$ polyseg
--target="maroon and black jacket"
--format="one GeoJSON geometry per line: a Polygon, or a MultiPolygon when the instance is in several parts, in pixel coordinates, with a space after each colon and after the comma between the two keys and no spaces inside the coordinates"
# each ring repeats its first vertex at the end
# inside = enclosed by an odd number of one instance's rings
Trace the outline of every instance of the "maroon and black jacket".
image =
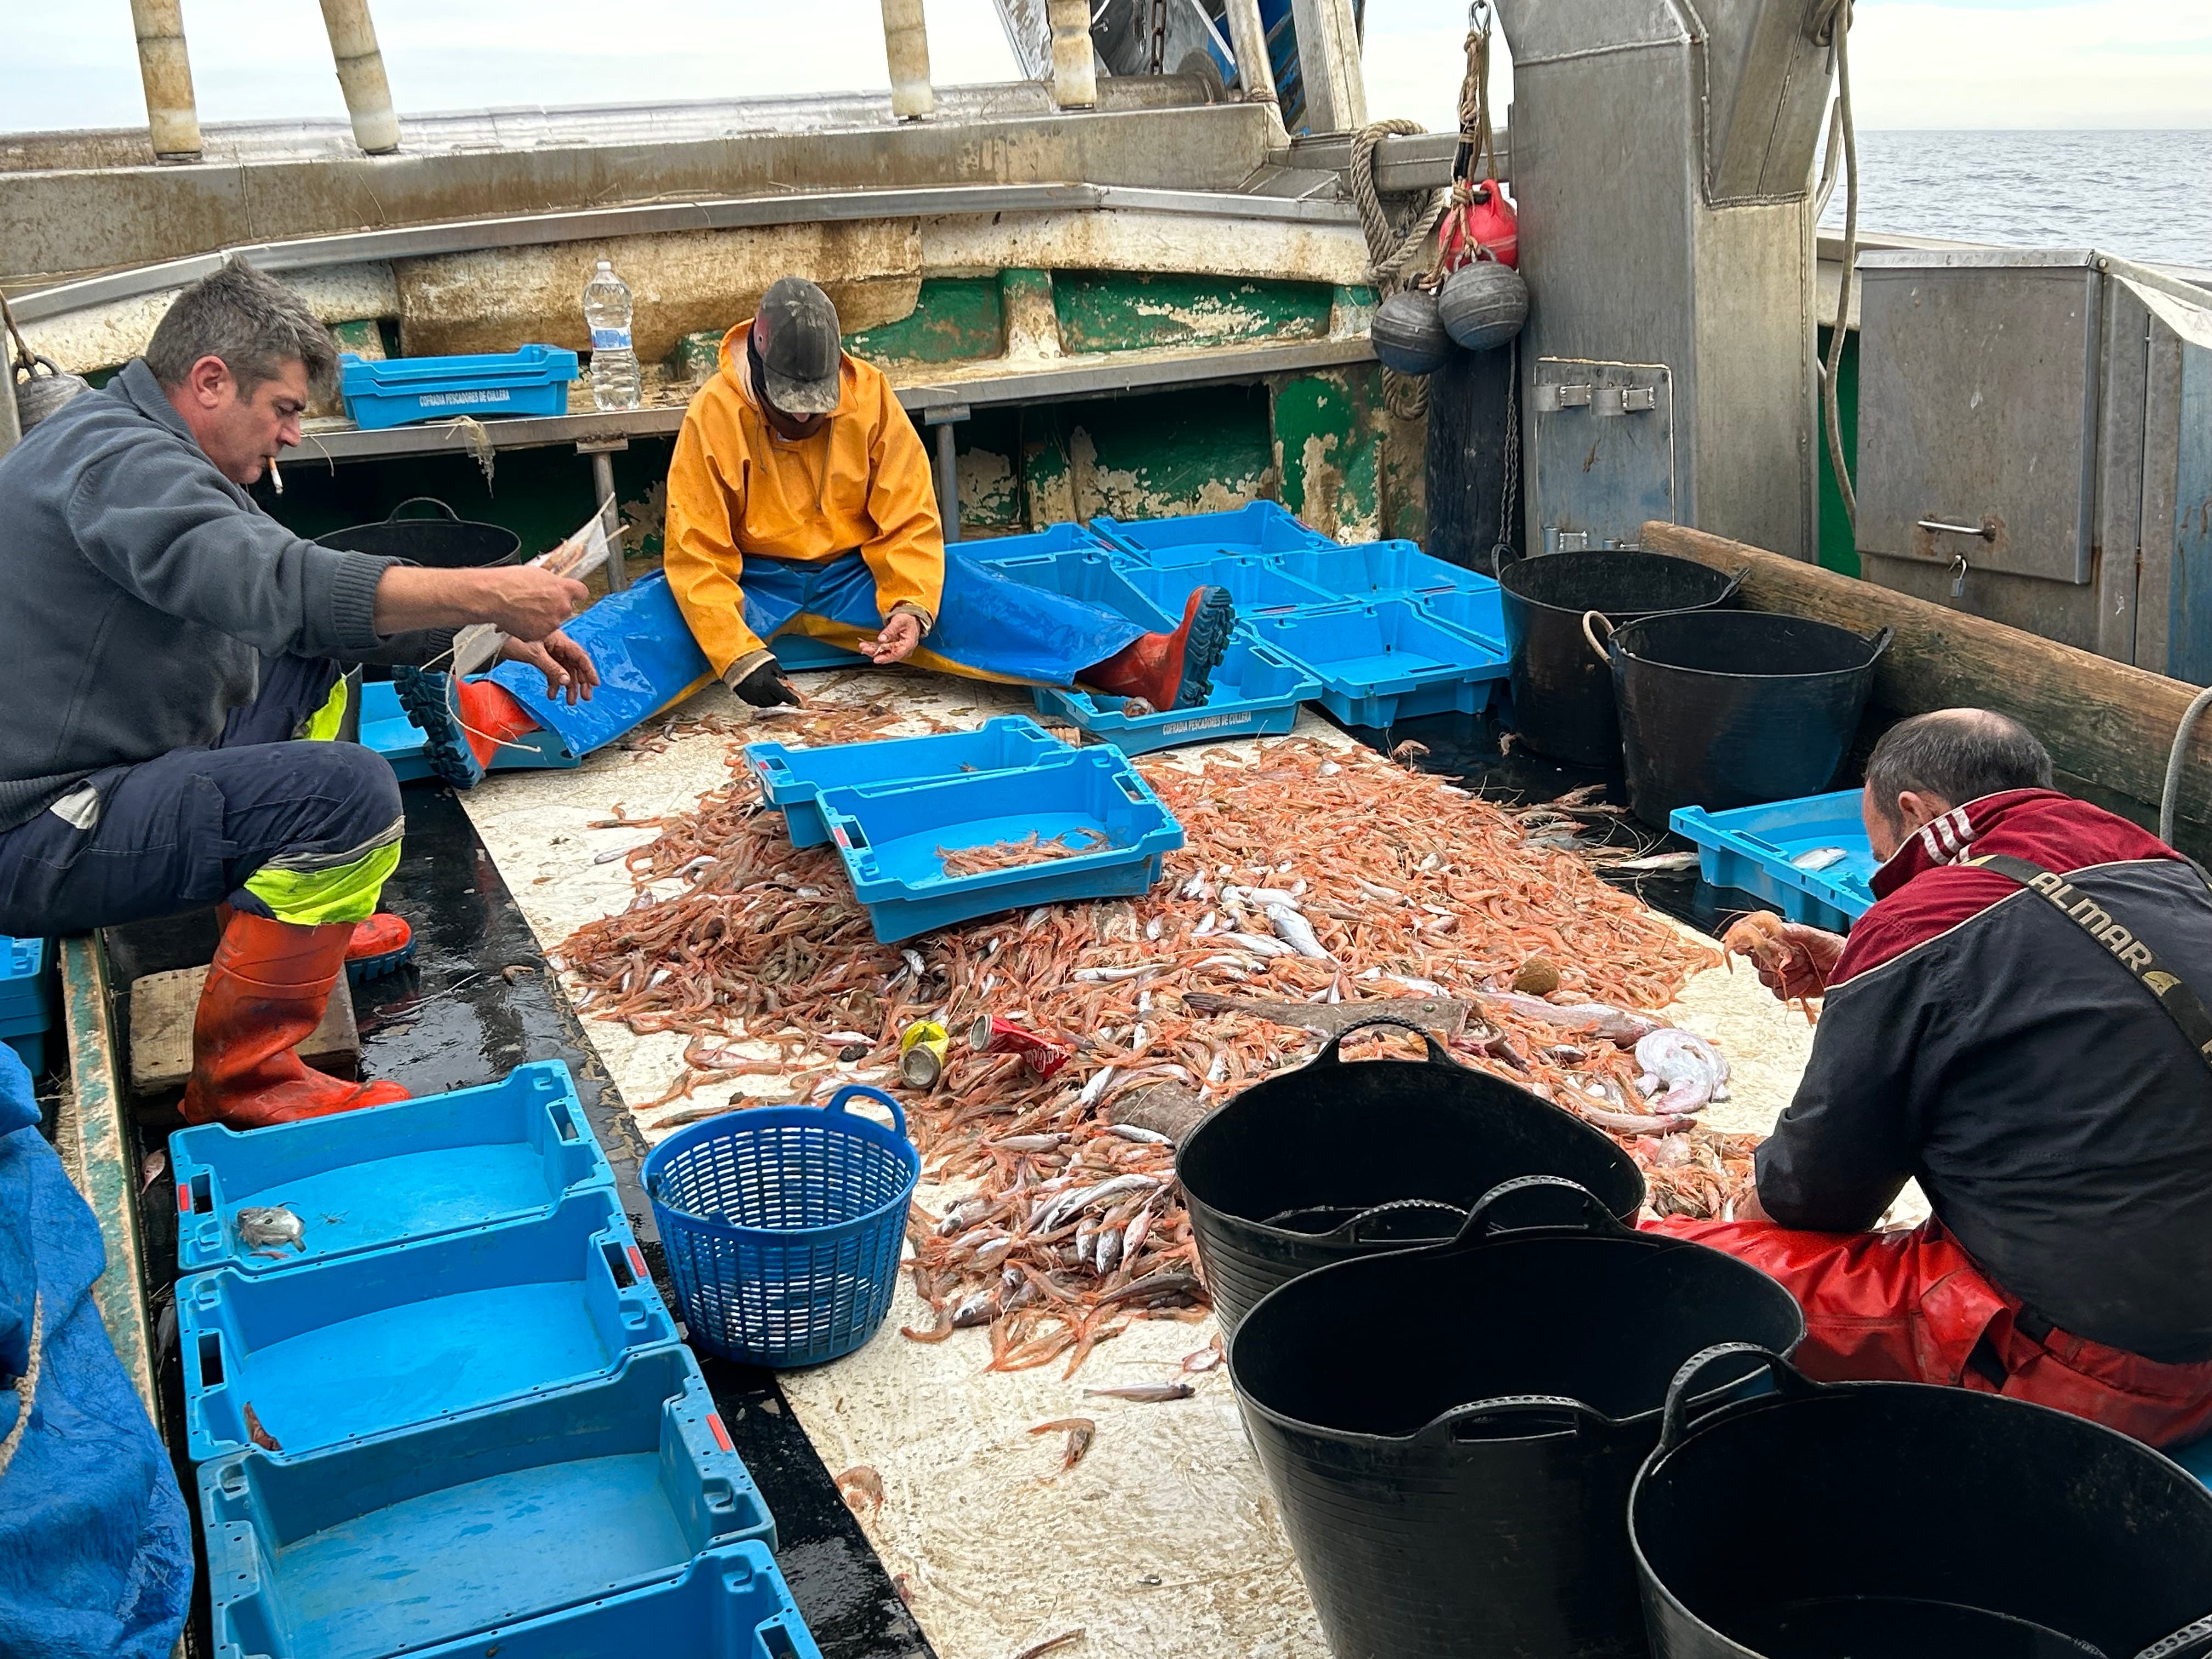
{"type": "Polygon", "coordinates": [[[1758,1193],[1771,1218],[1786,1227],[1849,1232],[1873,1226],[1910,1176],[1920,1182],[1939,1219],[1999,1286],[2063,1331],[2166,1363],[2212,1360],[2212,1072],[2148,989],[2077,925],[2008,878],[1960,860],[2002,853],[2054,870],[2143,939],[2200,996],[2212,1001],[2212,892],[2197,867],[2126,820],[2052,791],[2017,789],[1958,807],[1914,834],[1873,878],[1877,902],[1856,925],[1828,988],[1809,1066],[1793,1103],[1757,1156],[1758,1193]]]}

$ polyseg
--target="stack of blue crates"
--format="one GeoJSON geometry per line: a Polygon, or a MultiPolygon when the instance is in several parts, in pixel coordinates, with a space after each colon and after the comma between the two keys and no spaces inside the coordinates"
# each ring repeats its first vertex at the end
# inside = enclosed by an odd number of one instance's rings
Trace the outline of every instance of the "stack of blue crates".
{"type": "Polygon", "coordinates": [[[49,945],[44,939],[0,936],[0,1037],[13,1048],[34,1078],[43,1072],[46,1063],[46,1036],[52,1024],[49,945]]]}
{"type": "Polygon", "coordinates": [[[773,1561],[775,1527],[653,1283],[564,1066],[554,1060],[520,1066],[500,1084],[244,1133],[203,1125],[172,1135],[182,1278],[175,1292],[189,1437],[207,1544],[210,1612],[217,1659],[385,1659],[392,1654],[627,1659],[641,1641],[708,1659],[819,1659],[773,1561]]]}
{"type": "Polygon", "coordinates": [[[1199,709],[1129,714],[1122,700],[1076,690],[1038,690],[1038,707],[1132,754],[1187,743],[1288,732],[1301,702],[1318,702],[1346,723],[1379,728],[1422,714],[1482,711],[1508,671],[1496,582],[1424,554],[1402,539],[1341,546],[1306,526],[1278,504],[1258,501],[1232,511],[1139,521],[1109,519],[990,543],[985,562],[1004,576],[1110,606],[1151,629],[1175,627],[1190,590],[1204,583],[1226,587],[1237,607],[1238,623],[1208,702],[1199,709]]]}

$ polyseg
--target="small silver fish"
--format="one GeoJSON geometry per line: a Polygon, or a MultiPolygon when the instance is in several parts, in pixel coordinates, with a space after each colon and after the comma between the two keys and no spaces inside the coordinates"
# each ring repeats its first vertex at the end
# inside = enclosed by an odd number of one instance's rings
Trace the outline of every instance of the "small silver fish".
{"type": "Polygon", "coordinates": [[[240,1241],[251,1249],[290,1245],[304,1249],[304,1224],[300,1217],[286,1206],[246,1206],[235,1212],[235,1222],[240,1241]]]}
{"type": "Polygon", "coordinates": [[[1609,871],[1645,873],[1653,873],[1695,868],[1700,861],[1698,854],[1693,852],[1671,852],[1623,860],[1607,866],[1609,871]]]}
{"type": "Polygon", "coordinates": [[[1810,872],[1826,869],[1843,860],[1849,855],[1847,849],[1837,847],[1812,848],[1790,860],[1793,867],[1810,872]]]}
{"type": "MultiPolygon", "coordinates": [[[[1118,1123],[1108,1126],[1108,1133],[1123,1139],[1140,1144],[1170,1144],[1170,1137],[1133,1124],[1118,1123]]],[[[994,1143],[1003,1146],[1005,1142],[994,1143]]]]}
{"type": "Polygon", "coordinates": [[[1299,954],[1297,947],[1285,940],[1267,936],[1234,931],[1225,931],[1214,935],[1220,942],[1232,945],[1252,955],[1265,958],[1299,954]]]}
{"type": "Polygon", "coordinates": [[[1194,1395],[1195,1389],[1188,1382],[1165,1382],[1084,1389],[1085,1396],[1112,1398],[1141,1403],[1158,1403],[1188,1399],[1194,1395]]]}
{"type": "Polygon", "coordinates": [[[1671,1027],[1652,1031],[1636,1042],[1635,1054],[1648,1077],[1664,1087],[1663,1093],[1654,1089],[1650,1101],[1653,1113],[1664,1116],[1680,1116],[1697,1112],[1711,1101],[1729,1076],[1729,1061],[1711,1043],[1691,1032],[1671,1027]]]}
{"type": "Polygon", "coordinates": [[[619,848],[607,850],[596,855],[592,861],[595,866],[607,864],[627,856],[633,848],[619,848]]]}
{"type": "Polygon", "coordinates": [[[1081,983],[1109,983],[1123,981],[1160,971],[1157,966],[1146,965],[1132,967],[1095,967],[1077,969],[1071,976],[1074,981],[1081,983]]]}
{"type": "Polygon", "coordinates": [[[1319,961],[1333,961],[1331,955],[1320,943],[1311,926],[1297,910],[1280,904],[1270,904],[1265,908],[1267,920],[1275,934],[1303,957],[1319,961]]]}

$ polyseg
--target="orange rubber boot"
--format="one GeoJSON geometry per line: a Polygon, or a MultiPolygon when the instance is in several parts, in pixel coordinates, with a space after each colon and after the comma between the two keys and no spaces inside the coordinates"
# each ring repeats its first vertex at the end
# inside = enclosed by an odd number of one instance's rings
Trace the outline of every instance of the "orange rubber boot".
{"type": "Polygon", "coordinates": [[[354,930],[354,924],[295,925],[246,914],[232,916],[210,966],[194,1022],[193,1066],[180,1109],[187,1123],[219,1121],[241,1130],[408,1099],[408,1091],[390,1081],[354,1085],[311,1071],[294,1050],[319,1024],[354,930]]]}
{"type": "Polygon", "coordinates": [[[343,961],[349,982],[359,986],[397,971],[415,957],[410,924],[395,914],[380,911],[354,926],[343,961]]]}
{"type": "Polygon", "coordinates": [[[1181,625],[1171,634],[1148,633],[1078,677],[1082,684],[1113,696],[1143,699],[1159,713],[1202,705],[1211,695],[1211,673],[1224,653],[1236,619],[1232,599],[1225,588],[1208,585],[1194,590],[1188,599],[1181,625]]]}

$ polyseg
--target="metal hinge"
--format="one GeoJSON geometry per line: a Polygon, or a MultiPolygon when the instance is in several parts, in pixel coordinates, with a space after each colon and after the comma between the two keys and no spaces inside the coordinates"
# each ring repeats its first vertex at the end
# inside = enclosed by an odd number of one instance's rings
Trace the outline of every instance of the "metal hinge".
{"type": "Polygon", "coordinates": [[[1650,387],[1632,386],[1620,388],[1608,388],[1597,391],[1591,401],[1591,413],[1594,417],[1619,416],[1629,412],[1652,411],[1656,408],[1656,389],[1650,387]]]}
{"type": "Polygon", "coordinates": [[[1540,413],[1554,413],[1565,408],[1587,406],[1592,402],[1594,388],[1588,384],[1566,384],[1563,385],[1539,385],[1534,388],[1533,400],[1535,410],[1540,413]]]}

